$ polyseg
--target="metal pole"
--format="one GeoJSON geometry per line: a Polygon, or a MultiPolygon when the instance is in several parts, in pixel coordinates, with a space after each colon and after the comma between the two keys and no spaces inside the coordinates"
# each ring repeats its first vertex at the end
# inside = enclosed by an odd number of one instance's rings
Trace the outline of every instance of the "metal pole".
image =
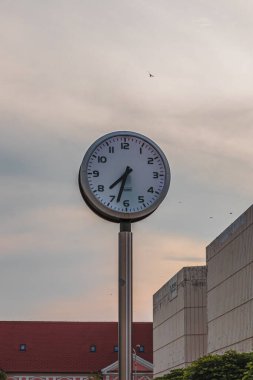
{"type": "Polygon", "coordinates": [[[132,380],[132,239],[131,226],[130,222],[120,223],[119,242],[119,293],[119,327],[118,331],[119,343],[119,380],[132,380]]]}

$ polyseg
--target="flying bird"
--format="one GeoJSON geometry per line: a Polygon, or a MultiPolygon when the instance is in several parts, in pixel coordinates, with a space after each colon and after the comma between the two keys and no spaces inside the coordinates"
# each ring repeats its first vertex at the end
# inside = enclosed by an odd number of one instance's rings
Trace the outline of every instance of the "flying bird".
{"type": "Polygon", "coordinates": [[[149,75],[150,79],[151,78],[155,76],[149,72],[148,71],[149,75]]]}

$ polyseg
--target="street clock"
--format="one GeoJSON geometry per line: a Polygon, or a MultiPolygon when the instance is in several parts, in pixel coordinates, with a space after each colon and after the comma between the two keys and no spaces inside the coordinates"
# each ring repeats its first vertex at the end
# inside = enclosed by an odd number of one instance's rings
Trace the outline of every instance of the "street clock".
{"type": "Polygon", "coordinates": [[[166,157],[158,145],[148,138],[138,133],[126,131],[119,131],[104,135],[93,143],[84,156],[79,173],[79,185],[82,196],[90,208],[100,216],[110,221],[117,222],[133,222],[143,219],[152,213],[158,207],[165,197],[168,191],[170,183],[170,169],[166,157]]]}

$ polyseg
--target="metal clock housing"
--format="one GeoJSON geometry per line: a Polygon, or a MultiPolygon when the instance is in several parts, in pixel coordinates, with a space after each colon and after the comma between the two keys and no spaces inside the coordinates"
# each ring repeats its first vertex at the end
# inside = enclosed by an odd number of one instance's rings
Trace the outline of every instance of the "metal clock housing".
{"type": "Polygon", "coordinates": [[[126,221],[133,222],[143,219],[152,213],[160,204],[165,197],[168,191],[170,183],[170,170],[168,162],[164,154],[157,144],[148,138],[138,133],[127,131],[117,131],[103,136],[94,142],[87,151],[82,162],[79,173],[79,187],[84,200],[91,209],[100,216],[112,222],[121,222],[126,221]]]}

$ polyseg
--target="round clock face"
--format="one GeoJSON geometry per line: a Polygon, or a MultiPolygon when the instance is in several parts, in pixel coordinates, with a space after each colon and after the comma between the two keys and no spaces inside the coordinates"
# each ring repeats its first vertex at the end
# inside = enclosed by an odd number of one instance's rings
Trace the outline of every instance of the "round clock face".
{"type": "Polygon", "coordinates": [[[144,218],[154,211],[165,197],[169,188],[170,178],[170,169],[166,158],[162,151],[153,141],[142,135],[132,132],[115,132],[106,135],[97,140],[88,150],[81,165],[79,175],[79,184],[82,195],[90,208],[102,217],[114,222],[127,221],[136,221],[144,218]]]}

